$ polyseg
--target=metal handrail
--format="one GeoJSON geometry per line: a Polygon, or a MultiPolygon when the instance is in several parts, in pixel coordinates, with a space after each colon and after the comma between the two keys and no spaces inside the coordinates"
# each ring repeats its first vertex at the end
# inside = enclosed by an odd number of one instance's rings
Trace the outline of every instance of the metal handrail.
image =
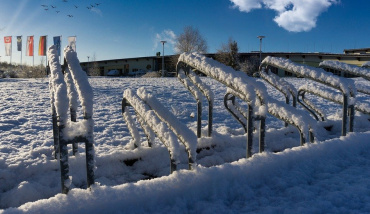
{"type": "Polygon", "coordinates": [[[197,88],[195,89],[200,91],[206,98],[208,102],[208,137],[211,137],[212,133],[213,119],[213,99],[212,95],[210,95],[211,92],[205,90],[206,85],[202,85],[194,80],[195,77],[193,72],[185,63],[181,62],[180,61],[177,65],[176,70],[176,75],[186,88],[190,91],[193,96],[197,101],[197,137],[200,138],[201,136],[201,123],[202,107],[201,109],[202,104],[201,100],[198,98],[191,87],[197,88]],[[182,75],[182,71],[186,77],[190,80],[192,84],[191,85],[187,84],[185,79],[182,75]]]}
{"type": "MultiPolygon", "coordinates": [[[[297,64],[287,59],[278,58],[279,60],[283,60],[285,64],[283,65],[271,60],[276,57],[266,57],[262,62],[260,66],[267,65],[296,74],[296,75],[304,77],[328,86],[338,90],[342,93],[343,99],[342,125],[342,136],[345,136],[347,132],[347,121],[348,115],[347,117],[348,112],[353,114],[354,105],[348,102],[349,97],[354,98],[355,94],[354,88],[352,88],[348,85],[343,82],[340,78],[333,75],[329,75],[328,73],[321,69],[314,69],[307,66],[297,64]],[[338,86],[329,81],[323,80],[314,75],[309,75],[305,72],[307,69],[313,71],[316,73],[320,73],[320,76],[326,77],[330,77],[330,78],[335,80],[341,84],[338,86]],[[293,65],[297,67],[293,70],[289,65],[293,65]],[[347,95],[346,90],[350,90],[347,95]]],[[[349,120],[349,132],[353,132],[353,127],[350,126],[353,124],[354,117],[350,116],[349,120]]]]}
{"type": "MultiPolygon", "coordinates": [[[[148,111],[153,110],[155,114],[156,115],[151,115],[155,117],[157,121],[162,121],[167,127],[177,138],[181,142],[185,145],[188,157],[188,169],[190,170],[195,168],[195,157],[192,156],[192,152],[189,150],[191,149],[186,146],[186,142],[184,142],[184,139],[176,130],[170,123],[158,115],[158,110],[157,112],[153,105],[152,107],[148,102],[146,102],[136,95],[134,95],[135,97],[135,102],[140,102],[140,105],[144,106],[147,112],[148,111]]],[[[133,106],[128,97],[127,96],[122,99],[122,114],[124,114],[126,110],[126,107],[132,106],[136,113],[136,115],[141,119],[137,121],[142,125],[140,126],[148,126],[161,141],[164,142],[166,141],[166,136],[162,136],[162,133],[156,132],[155,125],[157,124],[153,124],[148,121],[145,116],[141,114],[141,112],[136,109],[134,104],[133,106]]],[[[169,152],[170,156],[170,171],[171,173],[175,171],[177,167],[176,163],[180,160],[176,160],[176,158],[171,152],[169,146],[164,143],[163,143],[167,148],[169,152]]]]}

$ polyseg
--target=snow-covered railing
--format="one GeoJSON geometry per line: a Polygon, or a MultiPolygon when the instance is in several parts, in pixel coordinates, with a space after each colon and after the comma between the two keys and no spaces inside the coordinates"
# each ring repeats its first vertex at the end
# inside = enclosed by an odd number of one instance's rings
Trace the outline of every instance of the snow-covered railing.
{"type": "MultiPolygon", "coordinates": [[[[314,132],[320,129],[317,125],[317,122],[310,117],[305,114],[306,113],[296,109],[296,108],[270,98],[267,103],[268,107],[268,113],[277,118],[297,128],[300,134],[300,144],[303,145],[308,141],[312,143],[314,142],[314,132]]],[[[234,113],[237,117],[243,116],[246,119],[251,116],[249,114],[246,118],[245,115],[242,111],[237,114],[236,115],[234,110],[239,110],[238,107],[230,109],[234,111],[234,113]]],[[[265,124],[265,119],[257,116],[253,116],[255,120],[260,120],[261,124],[265,124]]],[[[241,97],[241,95],[228,89],[228,93],[236,96],[241,97]]],[[[261,134],[262,130],[264,132],[264,125],[260,125],[260,136],[264,136],[264,134],[261,134]]],[[[260,143],[260,151],[263,151],[264,145],[260,143]]],[[[232,100],[232,96],[228,99],[232,100]]],[[[251,125],[247,125],[248,128],[251,125]]]]}
{"type": "MultiPolygon", "coordinates": [[[[278,103],[268,96],[265,85],[263,83],[259,82],[242,72],[236,71],[232,68],[197,53],[184,53],[180,55],[177,69],[179,72],[181,68],[189,66],[192,69],[197,70],[214,79],[228,87],[228,91],[224,98],[224,103],[227,110],[234,116],[247,132],[247,157],[251,157],[251,151],[253,138],[252,133],[254,128],[253,120],[260,120],[260,152],[262,152],[264,148],[265,128],[265,118],[267,112],[276,117],[294,126],[296,126],[301,133],[301,145],[308,140],[305,139],[309,138],[310,143],[313,141],[313,132],[317,130],[317,122],[310,117],[302,116],[303,111],[299,111],[293,107],[283,103],[278,103]],[[241,110],[235,100],[235,95],[248,104],[248,112],[241,110]]],[[[293,89],[290,93],[295,93],[293,89]]]]}
{"type": "Polygon", "coordinates": [[[211,137],[212,133],[213,108],[213,101],[214,97],[213,93],[207,85],[203,83],[197,75],[188,67],[184,64],[180,62],[177,66],[177,76],[178,78],[191,93],[197,101],[197,137],[200,138],[201,136],[201,127],[202,105],[202,99],[201,94],[202,94],[207,98],[208,102],[208,137],[211,137]]]}
{"type": "Polygon", "coordinates": [[[270,71],[270,70],[262,68],[262,69],[259,73],[260,77],[272,86],[279,91],[285,96],[286,104],[289,104],[290,102],[290,97],[292,100],[292,106],[295,107],[296,107],[297,95],[297,91],[294,86],[280,78],[280,77],[270,71]],[[266,73],[266,70],[268,70],[268,73],[266,73]]]}
{"type": "MultiPolygon", "coordinates": [[[[317,107],[312,104],[312,103],[305,99],[305,94],[308,93],[318,96],[330,101],[343,105],[343,97],[339,94],[332,91],[327,90],[321,86],[312,84],[308,84],[301,86],[298,91],[300,97],[302,97],[302,102],[300,99],[299,101],[303,106],[306,105],[308,106],[321,117],[321,120],[324,120],[324,116],[322,112],[319,111],[317,107]]],[[[355,102],[354,109],[362,113],[366,114],[370,114],[370,106],[365,103],[356,103],[355,102]]],[[[353,112],[349,112],[350,116],[351,117],[355,116],[353,112]]],[[[351,127],[354,124],[350,124],[351,127]]]]}
{"type": "MultiPolygon", "coordinates": [[[[124,91],[122,102],[122,112],[130,129],[135,126],[132,119],[128,120],[126,118],[131,118],[131,116],[127,117],[127,115],[130,115],[128,107],[131,106],[135,111],[139,122],[143,127],[148,126],[168,149],[170,156],[170,171],[171,173],[175,171],[179,162],[180,148],[179,141],[184,144],[187,152],[189,169],[194,169],[195,165],[196,155],[197,137],[187,127],[177,120],[175,116],[169,112],[164,110],[164,106],[159,103],[152,95],[148,93],[142,88],[140,88],[136,95],[132,90],[128,89],[124,91]]],[[[134,134],[130,131],[137,144],[136,146],[140,146],[138,140],[139,136],[138,133],[134,134]]]]}
{"type": "Polygon", "coordinates": [[[51,46],[48,50],[48,58],[50,69],[50,88],[53,123],[53,131],[58,137],[54,136],[56,152],[59,156],[61,172],[61,177],[62,193],[68,193],[72,179],[69,176],[68,153],[67,145],[79,142],[84,142],[86,150],[86,158],[87,186],[89,187],[94,184],[94,147],[93,128],[94,122],[92,118],[93,110],[93,94],[91,86],[89,84],[86,73],[82,70],[76,53],[68,45],[64,51],[65,61],[63,70],[66,75],[64,75],[59,61],[59,57],[55,46],[51,46]],[[73,91],[71,84],[73,84],[77,92],[79,100],[81,104],[83,113],[83,120],[77,122],[68,120],[68,109],[71,113],[76,112],[77,104],[76,105],[77,95],[73,91]]]}
{"type": "MultiPolygon", "coordinates": [[[[261,66],[272,66],[286,71],[292,73],[296,74],[298,76],[304,77],[323,84],[338,90],[342,93],[343,99],[342,124],[342,136],[345,136],[347,132],[347,112],[353,112],[354,106],[355,96],[356,90],[353,82],[344,78],[341,78],[325,71],[325,70],[295,63],[287,59],[275,57],[268,56],[262,61],[261,66]]],[[[349,124],[353,124],[353,117],[349,117],[349,124]]],[[[353,132],[351,125],[348,131],[353,132]]]]}
{"type": "MultiPolygon", "coordinates": [[[[241,99],[247,103],[249,107],[249,111],[254,112],[255,110],[260,117],[266,117],[266,107],[265,100],[267,97],[267,92],[265,87],[262,83],[258,82],[254,79],[242,72],[238,72],[231,68],[225,65],[214,60],[197,53],[184,53],[179,56],[177,67],[177,71],[180,71],[180,69],[189,70],[197,70],[214,79],[231,89],[239,94],[241,99]]],[[[247,148],[252,147],[253,141],[251,130],[249,138],[247,135],[247,148]]],[[[251,155],[250,151],[247,150],[247,157],[250,157],[251,155]]],[[[250,129],[253,130],[253,122],[250,129]]],[[[264,135],[260,141],[264,139],[264,135]]]]}
{"type": "Polygon", "coordinates": [[[337,61],[327,60],[325,60],[319,64],[320,67],[325,68],[333,69],[339,71],[358,76],[370,81],[370,69],[364,68],[366,67],[361,67],[337,61]]]}

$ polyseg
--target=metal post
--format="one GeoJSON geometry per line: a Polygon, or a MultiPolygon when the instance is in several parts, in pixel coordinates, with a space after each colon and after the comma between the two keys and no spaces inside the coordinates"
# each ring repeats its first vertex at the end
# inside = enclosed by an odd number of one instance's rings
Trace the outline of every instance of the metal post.
{"type": "Polygon", "coordinates": [[[163,47],[162,58],[162,73],[161,74],[163,78],[164,76],[164,44],[167,42],[165,41],[159,41],[161,42],[163,47]]]}

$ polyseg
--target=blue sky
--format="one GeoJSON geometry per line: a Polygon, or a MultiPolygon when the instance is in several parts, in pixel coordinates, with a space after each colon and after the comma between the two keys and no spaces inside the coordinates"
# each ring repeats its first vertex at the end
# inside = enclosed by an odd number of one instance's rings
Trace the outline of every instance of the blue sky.
{"type": "MultiPolygon", "coordinates": [[[[16,36],[23,36],[23,51],[22,62],[32,65],[32,57],[25,56],[25,43],[27,36],[35,35],[35,55],[37,55],[37,47],[40,35],[48,35],[48,47],[52,42],[52,37],[62,35],[62,47],[66,45],[68,36],[77,36],[77,50],[80,61],[87,61],[87,55],[91,59],[95,55],[96,60],[150,56],[163,49],[159,41],[164,39],[170,41],[165,46],[165,54],[173,54],[174,47],[171,41],[182,32],[184,27],[189,25],[197,28],[208,43],[208,52],[215,53],[231,36],[238,44],[241,52],[246,52],[259,50],[259,44],[258,35],[264,35],[263,46],[262,50],[266,52],[323,52],[342,53],[343,49],[360,48],[370,47],[369,41],[370,29],[369,0],[239,0],[100,0],[68,0],[64,2],[60,0],[0,0],[0,51],[1,61],[10,61],[10,56],[5,56],[4,36],[13,36],[13,49],[12,62],[19,63],[21,55],[16,49],[16,36]],[[41,5],[47,5],[48,11],[41,5]],[[101,3],[97,7],[95,3],[101,3]]],[[[41,57],[35,56],[35,64],[41,63],[41,57]]]]}

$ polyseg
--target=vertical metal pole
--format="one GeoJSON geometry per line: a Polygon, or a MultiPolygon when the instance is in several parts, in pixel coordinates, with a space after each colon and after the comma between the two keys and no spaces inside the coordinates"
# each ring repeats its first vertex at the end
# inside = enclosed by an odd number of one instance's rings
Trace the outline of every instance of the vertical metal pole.
{"type": "Polygon", "coordinates": [[[253,120],[252,116],[253,112],[253,107],[250,105],[248,105],[248,110],[247,131],[247,137],[246,156],[248,158],[252,156],[253,137],[253,120]]]}
{"type": "Polygon", "coordinates": [[[351,105],[348,110],[349,112],[348,111],[349,115],[349,132],[353,132],[354,120],[354,105],[351,105]]]}
{"type": "Polygon", "coordinates": [[[348,104],[347,95],[345,94],[343,94],[343,104],[342,121],[342,136],[346,136],[346,132],[347,120],[348,104]]]}
{"type": "MultiPolygon", "coordinates": [[[[86,158],[86,163],[87,181],[87,186],[89,187],[94,184],[94,170],[95,166],[94,159],[94,148],[93,141],[94,143],[93,136],[93,131],[92,129],[88,129],[88,133],[86,133],[86,135],[87,141],[85,142],[86,158]]],[[[92,120],[92,116],[85,113],[84,114],[84,120],[92,120]]]]}
{"type": "Polygon", "coordinates": [[[264,150],[265,148],[265,122],[266,118],[264,117],[263,116],[260,120],[260,125],[259,142],[259,151],[261,154],[264,150]]]}
{"type": "Polygon", "coordinates": [[[60,125],[59,128],[59,149],[60,159],[61,179],[62,194],[67,194],[69,191],[69,184],[68,186],[67,181],[69,178],[69,171],[68,158],[68,154],[67,141],[60,135],[63,135],[64,125],[60,125]]]}
{"type": "Polygon", "coordinates": [[[201,136],[201,123],[202,111],[202,107],[201,102],[199,99],[197,102],[197,138],[200,138],[201,136]]]}
{"type": "Polygon", "coordinates": [[[209,100],[208,104],[209,103],[208,119],[208,137],[211,137],[212,133],[213,119],[213,104],[212,100],[209,100]]]}

